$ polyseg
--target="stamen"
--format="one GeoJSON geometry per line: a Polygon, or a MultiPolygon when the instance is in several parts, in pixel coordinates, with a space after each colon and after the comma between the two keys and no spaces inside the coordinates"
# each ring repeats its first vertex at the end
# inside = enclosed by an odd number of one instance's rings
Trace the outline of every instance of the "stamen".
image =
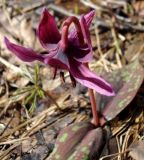
{"type": "Polygon", "coordinates": [[[52,74],[52,79],[55,79],[57,71],[57,70],[56,66],[55,68],[51,68],[53,69],[52,74]]]}
{"type": "Polygon", "coordinates": [[[76,81],[74,77],[70,74],[70,78],[72,83],[72,87],[75,88],[76,86],[76,81]]]}
{"type": "Polygon", "coordinates": [[[82,28],[82,32],[84,36],[85,41],[89,46],[90,49],[91,47],[90,43],[91,45],[91,40],[88,28],[86,25],[86,22],[84,16],[82,16],[80,20],[81,28],[82,28]]]}
{"type": "Polygon", "coordinates": [[[64,72],[61,71],[60,74],[60,78],[63,84],[64,82],[65,84],[64,72]]]}

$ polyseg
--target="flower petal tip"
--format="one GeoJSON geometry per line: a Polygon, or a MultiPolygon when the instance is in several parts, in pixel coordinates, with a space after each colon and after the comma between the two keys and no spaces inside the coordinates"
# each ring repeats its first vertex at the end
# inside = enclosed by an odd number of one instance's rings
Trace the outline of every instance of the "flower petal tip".
{"type": "Polygon", "coordinates": [[[96,11],[94,10],[92,10],[89,12],[90,16],[94,17],[96,15],[96,11]]]}
{"type": "Polygon", "coordinates": [[[57,44],[59,42],[60,38],[61,37],[58,29],[56,23],[54,16],[50,14],[47,8],[43,8],[43,9],[40,22],[37,30],[37,35],[43,47],[49,50],[52,48],[49,48],[49,44],[57,44]]]}
{"type": "Polygon", "coordinates": [[[4,42],[8,50],[12,52],[14,54],[20,59],[23,61],[27,62],[31,62],[35,60],[41,61],[42,62],[44,61],[44,57],[31,49],[32,48],[26,48],[22,46],[12,43],[7,39],[9,38],[4,37],[4,42]]]}
{"type": "Polygon", "coordinates": [[[107,89],[109,88],[106,89],[106,88],[102,90],[96,90],[96,92],[100,94],[106,96],[110,96],[108,97],[112,96],[115,96],[116,95],[113,89],[111,88],[107,89]]]}
{"type": "Polygon", "coordinates": [[[45,7],[44,6],[42,13],[48,12],[48,9],[45,7]]]}
{"type": "Polygon", "coordinates": [[[10,50],[11,47],[11,43],[7,37],[4,37],[4,42],[7,48],[10,50]]]}
{"type": "Polygon", "coordinates": [[[4,42],[6,45],[10,42],[9,41],[7,37],[4,37],[4,42]]]}
{"type": "Polygon", "coordinates": [[[52,16],[49,12],[47,8],[45,6],[42,11],[42,18],[45,14],[45,16],[49,15],[47,16],[52,16]]]}
{"type": "Polygon", "coordinates": [[[115,96],[116,95],[114,90],[112,90],[112,92],[107,96],[115,96]]]}
{"type": "Polygon", "coordinates": [[[105,92],[102,93],[103,95],[108,96],[115,96],[116,95],[115,92],[110,84],[105,81],[107,85],[105,89],[105,92]]]}
{"type": "Polygon", "coordinates": [[[89,28],[94,17],[96,12],[94,11],[96,10],[91,10],[93,11],[88,12],[84,17],[86,21],[86,23],[88,27],[89,28]]]}

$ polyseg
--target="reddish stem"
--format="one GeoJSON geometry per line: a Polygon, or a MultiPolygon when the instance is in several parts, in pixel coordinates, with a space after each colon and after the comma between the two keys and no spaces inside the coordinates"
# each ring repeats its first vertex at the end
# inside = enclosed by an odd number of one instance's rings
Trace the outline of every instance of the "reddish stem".
{"type": "MultiPolygon", "coordinates": [[[[92,110],[93,118],[91,122],[96,126],[100,125],[99,124],[99,118],[97,110],[96,100],[93,89],[88,89],[90,99],[92,110]]],[[[89,69],[88,63],[86,63],[86,65],[89,69]]]]}
{"type": "Polygon", "coordinates": [[[99,119],[97,111],[97,108],[96,101],[94,93],[92,89],[88,89],[89,94],[90,98],[91,106],[92,106],[92,110],[93,118],[91,122],[96,126],[100,125],[99,124],[99,119]]]}
{"type": "Polygon", "coordinates": [[[57,70],[56,66],[55,68],[52,68],[52,78],[55,79],[57,71],[57,70]]]}

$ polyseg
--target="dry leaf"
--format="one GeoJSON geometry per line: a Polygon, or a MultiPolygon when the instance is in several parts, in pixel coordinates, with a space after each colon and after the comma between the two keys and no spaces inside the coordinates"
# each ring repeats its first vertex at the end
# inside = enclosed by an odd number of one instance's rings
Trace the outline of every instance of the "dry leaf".
{"type": "Polygon", "coordinates": [[[130,150],[129,154],[133,159],[138,160],[144,160],[144,140],[142,141],[140,141],[136,143],[133,143],[129,148],[131,151],[130,150]]]}

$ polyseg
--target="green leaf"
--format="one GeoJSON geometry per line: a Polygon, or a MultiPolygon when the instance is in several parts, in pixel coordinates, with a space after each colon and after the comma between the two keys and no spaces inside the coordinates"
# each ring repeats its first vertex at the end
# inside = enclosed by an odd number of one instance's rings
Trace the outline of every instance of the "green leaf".
{"type": "Polygon", "coordinates": [[[38,89],[37,92],[40,98],[44,98],[45,97],[44,92],[42,89],[38,89]]]}
{"type": "Polygon", "coordinates": [[[34,84],[37,85],[38,83],[39,78],[39,74],[40,70],[39,69],[39,65],[37,65],[39,64],[35,65],[35,71],[34,80],[34,84]]]}
{"type": "Polygon", "coordinates": [[[37,94],[35,94],[34,97],[34,99],[31,106],[29,110],[30,113],[33,113],[37,106],[37,94]]]}
{"type": "Polygon", "coordinates": [[[31,101],[32,103],[34,96],[35,98],[36,90],[32,90],[30,96],[27,97],[24,103],[25,105],[29,103],[31,101]]]}

